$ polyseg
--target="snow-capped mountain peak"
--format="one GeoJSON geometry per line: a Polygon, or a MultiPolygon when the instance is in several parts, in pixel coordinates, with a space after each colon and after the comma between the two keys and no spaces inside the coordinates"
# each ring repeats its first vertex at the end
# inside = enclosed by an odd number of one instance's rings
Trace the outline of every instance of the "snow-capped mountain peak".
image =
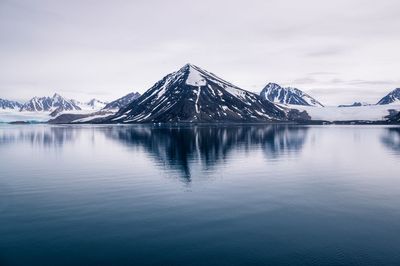
{"type": "Polygon", "coordinates": [[[323,105],[311,96],[296,88],[290,87],[282,87],[275,83],[268,83],[260,93],[263,98],[272,102],[277,103],[296,105],[314,106],[319,107],[323,107],[323,105]]]}
{"type": "Polygon", "coordinates": [[[51,112],[57,109],[57,110],[61,111],[74,110],[80,110],[80,107],[75,104],[74,101],[67,99],[56,93],[51,97],[38,97],[36,96],[21,106],[20,111],[31,111],[38,112],[49,111],[51,112]]]}
{"type": "Polygon", "coordinates": [[[188,68],[189,73],[186,79],[186,83],[187,85],[196,86],[204,86],[207,84],[206,80],[199,70],[198,69],[198,68],[190,64],[188,64],[184,67],[188,68]]]}
{"type": "Polygon", "coordinates": [[[396,88],[387,95],[380,100],[377,104],[378,105],[392,104],[395,103],[399,104],[400,102],[400,88],[396,88]]]}
{"type": "Polygon", "coordinates": [[[121,109],[111,120],[113,122],[176,122],[180,121],[191,122],[232,121],[269,121],[286,119],[286,115],[283,109],[268,101],[264,100],[258,95],[242,89],[220,78],[212,73],[192,64],[187,64],[180,69],[166,76],[141,96],[126,107],[121,109]]]}

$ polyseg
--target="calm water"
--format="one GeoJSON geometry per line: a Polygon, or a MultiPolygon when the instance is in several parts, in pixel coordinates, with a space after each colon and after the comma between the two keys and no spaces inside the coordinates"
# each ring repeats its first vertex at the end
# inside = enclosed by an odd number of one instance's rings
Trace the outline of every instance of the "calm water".
{"type": "Polygon", "coordinates": [[[0,129],[0,265],[400,265],[400,128],[373,126],[278,126],[182,127],[178,128],[134,126],[20,126],[2,125],[0,129]]]}

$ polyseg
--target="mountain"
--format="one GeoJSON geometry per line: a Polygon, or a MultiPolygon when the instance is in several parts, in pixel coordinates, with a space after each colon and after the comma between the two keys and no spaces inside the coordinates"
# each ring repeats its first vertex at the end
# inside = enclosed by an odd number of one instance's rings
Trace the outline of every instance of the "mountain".
{"type": "Polygon", "coordinates": [[[75,104],[73,100],[66,99],[60,95],[56,93],[51,97],[35,97],[23,104],[19,111],[23,111],[40,112],[48,111],[52,112],[56,110],[58,110],[58,112],[76,110],[82,110],[79,106],[75,104]]]}
{"type": "Polygon", "coordinates": [[[104,122],[142,123],[151,122],[262,122],[283,120],[287,120],[287,114],[285,109],[274,104],[264,99],[258,95],[242,89],[218,77],[212,73],[191,64],[187,64],[179,70],[168,75],[158,82],[141,96],[123,108],[114,116],[109,120],[104,122]]]}
{"type": "Polygon", "coordinates": [[[296,88],[287,87],[285,88],[275,83],[268,83],[260,93],[261,97],[272,102],[277,103],[296,105],[312,106],[319,107],[323,107],[323,105],[309,95],[296,88]]]}
{"type": "Polygon", "coordinates": [[[73,114],[69,113],[65,114],[61,114],[56,110],[50,114],[54,118],[49,120],[48,122],[54,124],[77,123],[93,122],[99,119],[105,119],[115,114],[120,108],[125,106],[140,96],[140,93],[134,92],[126,95],[112,102],[108,103],[102,102],[93,98],[90,102],[85,102],[73,101],[84,110],[89,112],[79,113],[73,114]]]}
{"type": "Polygon", "coordinates": [[[136,92],[132,92],[118,99],[107,104],[103,109],[108,110],[118,110],[123,107],[126,106],[134,100],[140,97],[141,96],[140,93],[136,92]]]}
{"type": "Polygon", "coordinates": [[[16,101],[12,101],[0,98],[0,109],[5,110],[19,110],[22,106],[22,104],[16,101]]]}
{"type": "Polygon", "coordinates": [[[391,92],[380,100],[377,104],[378,105],[383,105],[395,103],[400,104],[400,88],[396,88],[391,92]]]}

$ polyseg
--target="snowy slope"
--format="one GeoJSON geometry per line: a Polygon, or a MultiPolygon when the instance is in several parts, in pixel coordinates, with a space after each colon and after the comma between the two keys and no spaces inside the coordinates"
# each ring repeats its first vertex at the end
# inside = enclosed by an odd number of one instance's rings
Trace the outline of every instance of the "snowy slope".
{"type": "Polygon", "coordinates": [[[209,72],[202,69],[194,65],[188,64],[179,70],[166,76],[147,91],[143,95],[121,110],[111,120],[105,122],[121,122],[126,123],[149,122],[221,122],[225,121],[248,122],[286,120],[286,114],[284,108],[279,107],[255,94],[241,89],[209,72]]]}
{"type": "Polygon", "coordinates": [[[377,104],[378,105],[396,104],[400,104],[400,88],[396,88],[391,92],[380,100],[377,104]]]}
{"type": "Polygon", "coordinates": [[[268,83],[260,93],[261,97],[275,103],[289,104],[294,105],[301,105],[308,106],[323,107],[323,105],[311,96],[296,88],[287,87],[285,88],[275,83],[268,83]]]}
{"type": "Polygon", "coordinates": [[[140,97],[140,93],[136,92],[132,92],[122,97],[107,104],[103,109],[108,110],[117,110],[117,112],[120,108],[124,107],[130,103],[134,100],[140,97]]]}
{"type": "Polygon", "coordinates": [[[81,110],[90,111],[96,111],[100,110],[106,106],[107,104],[108,103],[94,98],[89,101],[85,102],[84,102],[73,100],[72,100],[81,110]]]}
{"type": "Polygon", "coordinates": [[[0,123],[7,123],[19,121],[30,122],[28,121],[35,122],[44,122],[48,121],[51,117],[49,112],[39,112],[21,111],[0,110],[0,123]]]}
{"type": "Polygon", "coordinates": [[[0,110],[11,110],[9,111],[15,110],[19,110],[22,106],[22,104],[16,101],[14,101],[3,99],[0,98],[0,110]]]}
{"type": "Polygon", "coordinates": [[[19,108],[9,109],[0,109],[0,122],[13,122],[17,121],[44,122],[63,114],[70,115],[76,114],[79,115],[88,115],[101,109],[107,104],[95,99],[84,103],[74,100],[67,99],[56,93],[51,97],[35,97],[23,104],[19,108]]]}
{"type": "Polygon", "coordinates": [[[300,110],[304,110],[310,115],[312,120],[337,121],[352,121],[356,120],[371,121],[379,121],[386,120],[385,116],[388,116],[390,112],[389,110],[395,110],[400,111],[400,104],[394,105],[374,105],[364,106],[348,107],[344,108],[340,107],[330,107],[316,108],[308,106],[301,106],[296,105],[288,106],[289,107],[295,108],[300,110]]]}

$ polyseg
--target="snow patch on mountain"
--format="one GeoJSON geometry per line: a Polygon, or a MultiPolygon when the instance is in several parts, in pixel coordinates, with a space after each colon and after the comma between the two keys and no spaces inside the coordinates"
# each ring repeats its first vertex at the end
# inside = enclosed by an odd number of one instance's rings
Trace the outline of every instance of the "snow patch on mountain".
{"type": "Polygon", "coordinates": [[[100,110],[106,106],[107,104],[107,102],[101,101],[97,99],[94,98],[89,101],[85,102],[84,102],[73,100],[73,101],[76,105],[80,107],[81,110],[88,111],[96,111],[100,110]]]}
{"type": "Polygon", "coordinates": [[[205,77],[193,66],[189,64],[188,63],[189,72],[188,76],[186,80],[186,84],[188,85],[195,86],[206,86],[207,84],[205,77]]]}

